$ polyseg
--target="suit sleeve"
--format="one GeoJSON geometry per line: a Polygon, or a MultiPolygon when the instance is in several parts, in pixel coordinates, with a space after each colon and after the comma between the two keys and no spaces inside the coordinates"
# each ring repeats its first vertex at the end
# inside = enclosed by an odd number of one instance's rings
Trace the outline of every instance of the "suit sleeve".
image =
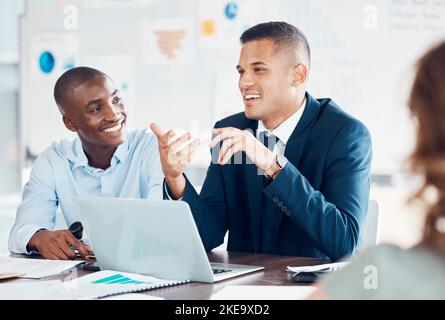
{"type": "Polygon", "coordinates": [[[321,189],[316,191],[308,181],[293,164],[289,162],[275,180],[270,183],[264,191],[275,203],[280,202],[286,210],[280,211],[289,216],[296,227],[296,232],[304,232],[314,243],[319,250],[335,261],[352,254],[359,241],[361,227],[365,220],[368,206],[370,183],[370,171],[372,154],[371,139],[368,131],[365,126],[357,122],[346,124],[338,133],[328,151],[321,189]]]}

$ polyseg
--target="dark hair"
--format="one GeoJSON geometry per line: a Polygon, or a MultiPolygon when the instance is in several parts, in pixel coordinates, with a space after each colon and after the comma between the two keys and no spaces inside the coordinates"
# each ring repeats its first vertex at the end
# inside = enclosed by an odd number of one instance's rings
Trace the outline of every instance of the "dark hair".
{"type": "Polygon", "coordinates": [[[294,26],[285,22],[268,22],[264,23],[258,24],[244,31],[240,38],[241,43],[244,44],[249,41],[265,39],[273,40],[278,49],[289,48],[296,48],[307,59],[307,63],[310,64],[310,48],[304,33],[294,26]]]}
{"type": "Polygon", "coordinates": [[[417,135],[415,148],[410,158],[410,165],[412,171],[423,175],[424,179],[422,186],[413,198],[423,198],[428,188],[436,191],[436,198],[434,203],[430,205],[426,217],[423,236],[424,243],[436,248],[445,248],[445,236],[444,229],[445,219],[445,97],[445,41],[426,53],[417,63],[417,71],[408,103],[410,111],[417,121],[417,135]]]}
{"type": "Polygon", "coordinates": [[[63,98],[65,95],[84,83],[85,82],[98,76],[108,77],[106,74],[96,69],[88,67],[77,67],[69,70],[64,73],[60,76],[56,82],[54,89],[54,97],[57,104],[63,114],[63,98]]]}

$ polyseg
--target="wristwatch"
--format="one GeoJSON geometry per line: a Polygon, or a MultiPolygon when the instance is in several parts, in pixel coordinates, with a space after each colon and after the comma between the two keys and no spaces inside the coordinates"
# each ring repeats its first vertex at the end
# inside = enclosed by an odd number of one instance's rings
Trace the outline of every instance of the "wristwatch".
{"type": "Polygon", "coordinates": [[[277,157],[276,161],[278,165],[280,168],[280,170],[284,168],[287,164],[288,163],[288,159],[283,155],[277,155],[277,157]]]}
{"type": "Polygon", "coordinates": [[[266,171],[265,176],[269,179],[275,179],[276,177],[287,164],[288,163],[288,159],[283,155],[276,155],[276,158],[274,163],[271,168],[266,171]]]}

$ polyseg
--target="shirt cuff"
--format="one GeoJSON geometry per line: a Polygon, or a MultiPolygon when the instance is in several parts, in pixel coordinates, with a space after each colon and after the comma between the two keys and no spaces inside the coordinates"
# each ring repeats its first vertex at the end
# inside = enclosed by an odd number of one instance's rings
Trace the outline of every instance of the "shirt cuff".
{"type": "Polygon", "coordinates": [[[182,197],[178,199],[174,199],[170,196],[166,181],[165,182],[165,178],[163,182],[164,188],[164,190],[166,194],[169,199],[169,200],[178,201],[182,200],[184,198],[182,197]]]}
{"type": "Polygon", "coordinates": [[[31,255],[32,254],[38,254],[38,252],[32,251],[27,251],[27,246],[30,240],[34,234],[38,231],[42,229],[46,229],[41,226],[35,225],[23,225],[20,229],[16,231],[15,235],[12,235],[12,238],[10,240],[10,244],[9,248],[12,253],[25,254],[31,255]]]}

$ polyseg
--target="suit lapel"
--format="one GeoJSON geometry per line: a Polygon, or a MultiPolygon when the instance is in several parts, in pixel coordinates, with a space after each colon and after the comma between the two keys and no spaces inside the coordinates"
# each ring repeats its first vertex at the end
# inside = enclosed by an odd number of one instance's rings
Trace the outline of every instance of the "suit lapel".
{"type": "MultiPolygon", "coordinates": [[[[314,125],[318,117],[320,110],[320,103],[307,93],[306,98],[307,103],[303,115],[291,135],[285,149],[285,157],[297,168],[303,153],[305,143],[313,125],[314,125]]],[[[273,214],[272,235],[272,239],[276,240],[283,216],[282,212],[276,212],[273,214]]]]}
{"type": "Polygon", "coordinates": [[[286,157],[293,165],[297,167],[300,161],[304,147],[304,144],[312,127],[315,123],[318,117],[320,109],[320,104],[318,101],[308,94],[306,94],[306,100],[307,102],[306,107],[302,116],[296,127],[292,133],[286,145],[285,152],[286,157]]]}

